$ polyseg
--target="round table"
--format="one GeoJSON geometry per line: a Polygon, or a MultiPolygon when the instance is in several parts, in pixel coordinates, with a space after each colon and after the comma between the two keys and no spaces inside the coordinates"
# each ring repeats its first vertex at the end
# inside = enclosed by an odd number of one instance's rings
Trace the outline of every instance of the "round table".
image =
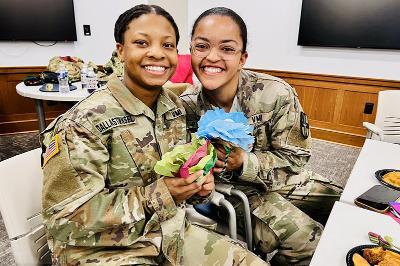
{"type": "Polygon", "coordinates": [[[89,94],[87,90],[83,90],[80,81],[72,84],[77,87],[77,89],[68,93],[52,92],[43,92],[39,90],[42,85],[36,86],[27,86],[22,82],[16,85],[16,90],[18,94],[24,97],[31,98],[35,100],[35,108],[38,115],[39,123],[39,128],[42,132],[46,126],[42,100],[46,100],[53,101],[58,101],[77,102],[82,100],[86,98],[89,94]]]}

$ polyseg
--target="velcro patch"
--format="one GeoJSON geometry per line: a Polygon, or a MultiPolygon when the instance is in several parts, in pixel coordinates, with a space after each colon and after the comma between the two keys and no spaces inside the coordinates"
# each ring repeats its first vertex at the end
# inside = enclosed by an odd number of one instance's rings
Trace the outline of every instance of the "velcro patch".
{"type": "Polygon", "coordinates": [[[185,112],[184,108],[176,108],[170,111],[166,114],[166,119],[170,120],[185,115],[186,112],[185,112]]]}
{"type": "Polygon", "coordinates": [[[259,113],[252,116],[248,119],[249,124],[256,125],[261,124],[271,119],[273,112],[272,110],[271,112],[265,113],[259,113]]]}
{"type": "Polygon", "coordinates": [[[135,117],[131,115],[125,115],[127,116],[113,117],[108,119],[95,125],[96,129],[101,133],[103,133],[112,128],[122,125],[131,124],[135,123],[135,117]]]}
{"type": "Polygon", "coordinates": [[[52,139],[50,143],[46,149],[46,151],[43,156],[43,160],[44,160],[43,164],[43,168],[49,160],[55,155],[59,152],[59,145],[58,138],[58,134],[56,134],[52,139]]]}

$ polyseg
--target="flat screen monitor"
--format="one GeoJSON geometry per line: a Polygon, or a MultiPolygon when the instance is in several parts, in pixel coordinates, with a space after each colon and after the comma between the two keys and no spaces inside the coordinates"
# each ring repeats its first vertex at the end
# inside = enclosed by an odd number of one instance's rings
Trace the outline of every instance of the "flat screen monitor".
{"type": "Polygon", "coordinates": [[[338,47],[365,48],[390,49],[400,49],[400,0],[303,0],[298,40],[298,45],[307,46],[338,47]]]}
{"type": "Polygon", "coordinates": [[[0,0],[0,40],[35,41],[77,41],[75,21],[73,0],[0,0]]]}

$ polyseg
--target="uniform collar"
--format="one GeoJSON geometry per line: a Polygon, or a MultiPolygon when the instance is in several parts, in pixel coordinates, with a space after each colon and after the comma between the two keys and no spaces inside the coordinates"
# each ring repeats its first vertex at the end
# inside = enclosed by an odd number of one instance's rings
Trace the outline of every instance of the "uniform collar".
{"type": "MultiPolygon", "coordinates": [[[[238,104],[244,113],[246,109],[246,105],[244,101],[246,100],[246,95],[248,95],[247,88],[246,84],[247,86],[249,79],[249,77],[245,70],[241,70],[239,79],[238,88],[235,97],[238,100],[238,104]]],[[[199,110],[206,110],[215,109],[216,107],[209,101],[208,97],[205,93],[205,89],[201,84],[201,89],[199,95],[199,99],[198,104],[200,105],[198,109],[199,110]]]]}
{"type": "MultiPolygon", "coordinates": [[[[116,75],[112,75],[108,81],[107,85],[109,89],[112,94],[123,108],[128,112],[135,116],[143,114],[145,115],[154,121],[155,119],[155,115],[153,111],[139,99],[133,95],[130,91],[116,75]]],[[[157,100],[156,106],[158,107],[156,112],[157,116],[161,116],[167,112],[171,110],[176,109],[176,105],[174,103],[167,95],[164,89],[161,89],[161,92],[157,100]]]]}

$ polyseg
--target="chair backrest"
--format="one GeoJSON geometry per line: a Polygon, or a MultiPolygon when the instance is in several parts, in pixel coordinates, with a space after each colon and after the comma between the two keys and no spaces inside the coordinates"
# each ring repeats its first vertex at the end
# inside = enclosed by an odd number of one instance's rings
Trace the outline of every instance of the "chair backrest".
{"type": "Polygon", "coordinates": [[[400,90],[386,90],[379,92],[377,114],[376,113],[375,125],[376,125],[383,130],[384,137],[383,141],[390,142],[400,144],[400,90]]]}
{"type": "Polygon", "coordinates": [[[48,249],[42,223],[41,210],[42,210],[41,201],[42,180],[43,176],[40,164],[41,149],[36,149],[0,162],[0,209],[11,244],[12,250],[17,264],[24,265],[28,264],[30,265],[39,264],[40,258],[48,253],[48,249]]]}

